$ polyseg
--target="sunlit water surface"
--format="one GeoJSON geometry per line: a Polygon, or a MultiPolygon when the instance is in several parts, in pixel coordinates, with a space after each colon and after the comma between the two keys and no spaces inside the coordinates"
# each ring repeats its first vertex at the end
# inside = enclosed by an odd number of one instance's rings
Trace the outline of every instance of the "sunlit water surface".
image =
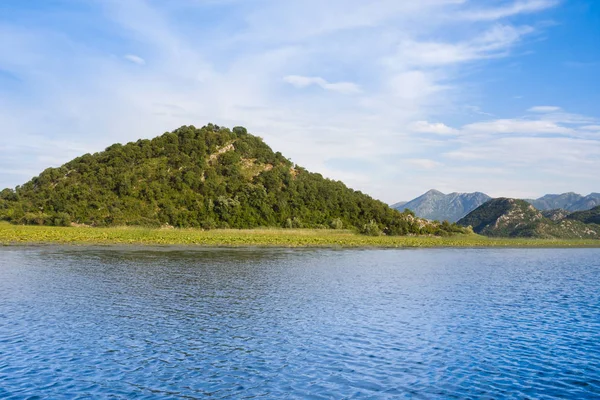
{"type": "Polygon", "coordinates": [[[587,249],[286,250],[280,249],[200,250],[140,248],[0,247],[0,398],[24,398],[37,395],[43,398],[105,397],[114,398],[324,398],[600,398],[600,250],[587,249]]]}

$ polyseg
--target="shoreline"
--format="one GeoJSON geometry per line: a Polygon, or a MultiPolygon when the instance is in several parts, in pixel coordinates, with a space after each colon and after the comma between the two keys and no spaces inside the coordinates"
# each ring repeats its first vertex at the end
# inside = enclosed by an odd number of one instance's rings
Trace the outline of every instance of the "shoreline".
{"type": "Polygon", "coordinates": [[[588,239],[544,239],[522,238],[491,238],[478,235],[459,235],[444,237],[422,236],[366,236],[347,230],[333,230],[264,228],[240,230],[233,229],[204,231],[199,229],[172,229],[129,227],[94,228],[90,227],[60,227],[13,225],[6,223],[0,223],[0,246],[80,245],[105,246],[153,246],[164,247],[175,246],[183,248],[350,248],[358,249],[395,248],[600,248],[600,240],[588,239]]]}

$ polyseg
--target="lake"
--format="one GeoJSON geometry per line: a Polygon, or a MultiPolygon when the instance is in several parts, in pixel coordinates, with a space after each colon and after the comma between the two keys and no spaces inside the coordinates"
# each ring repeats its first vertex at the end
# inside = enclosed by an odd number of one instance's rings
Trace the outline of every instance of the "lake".
{"type": "Polygon", "coordinates": [[[386,250],[190,249],[178,248],[76,247],[0,247],[0,398],[90,398],[300,398],[323,399],[362,398],[600,398],[600,249],[454,249],[386,250]]]}

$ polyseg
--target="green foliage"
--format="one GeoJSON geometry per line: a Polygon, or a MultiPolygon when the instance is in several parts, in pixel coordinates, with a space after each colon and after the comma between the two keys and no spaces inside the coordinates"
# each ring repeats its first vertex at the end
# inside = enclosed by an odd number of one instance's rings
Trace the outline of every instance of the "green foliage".
{"type": "Polygon", "coordinates": [[[428,236],[371,236],[361,235],[349,230],[272,229],[226,230],[177,229],[167,228],[150,229],[139,227],[100,227],[92,229],[83,227],[24,226],[0,222],[0,245],[37,243],[80,244],[115,244],[221,246],[266,246],[289,247],[388,247],[392,248],[405,247],[417,248],[424,247],[594,247],[600,247],[600,240],[562,240],[521,238],[517,239],[492,238],[476,235],[455,235],[450,237],[428,236]]]}
{"type": "Polygon", "coordinates": [[[336,218],[332,220],[330,224],[331,229],[334,229],[339,230],[344,228],[344,226],[343,222],[340,218],[336,218]]]}
{"type": "Polygon", "coordinates": [[[268,227],[313,228],[331,227],[335,229],[348,228],[360,229],[372,221],[387,235],[426,234],[448,234],[462,229],[417,219],[412,212],[401,213],[362,193],[348,188],[341,182],[327,179],[294,165],[279,152],[274,152],[259,137],[251,135],[241,126],[231,130],[212,124],[199,128],[185,126],[152,139],[108,146],[103,152],[81,156],[57,168],[49,168],[14,191],[6,189],[0,193],[0,218],[18,224],[65,225],[76,224],[100,227],[132,225],[150,227],[171,226],[181,228],[245,228],[268,227]]]}
{"type": "Polygon", "coordinates": [[[246,128],[245,127],[237,126],[232,129],[232,131],[239,137],[246,135],[248,133],[246,128]]]}
{"type": "MultiPolygon", "coordinates": [[[[292,218],[287,218],[284,224],[284,227],[288,229],[299,229],[304,227],[304,225],[300,219],[296,217],[292,218]]],[[[319,226],[315,226],[314,228],[319,228],[319,226]]]]}
{"type": "Polygon", "coordinates": [[[362,226],[360,230],[360,233],[368,236],[379,236],[383,235],[383,233],[380,228],[378,224],[373,220],[372,220],[362,226]]]}
{"type": "Polygon", "coordinates": [[[588,224],[592,223],[600,225],[600,205],[589,210],[583,211],[575,212],[571,214],[565,218],[578,221],[588,224]]]}

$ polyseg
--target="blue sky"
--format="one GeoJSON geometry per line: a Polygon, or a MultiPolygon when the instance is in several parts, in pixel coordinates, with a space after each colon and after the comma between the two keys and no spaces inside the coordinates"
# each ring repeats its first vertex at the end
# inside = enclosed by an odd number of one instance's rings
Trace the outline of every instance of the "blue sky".
{"type": "Polygon", "coordinates": [[[113,143],[153,137],[182,125],[201,126],[209,122],[231,127],[241,124],[300,165],[391,203],[411,199],[432,188],[447,192],[483,191],[493,196],[536,197],[547,193],[600,191],[600,2],[592,0],[425,0],[417,1],[387,0],[219,0],[4,0],[0,4],[0,187],[15,187],[50,166],[57,166],[83,153],[99,151],[113,143]]]}

